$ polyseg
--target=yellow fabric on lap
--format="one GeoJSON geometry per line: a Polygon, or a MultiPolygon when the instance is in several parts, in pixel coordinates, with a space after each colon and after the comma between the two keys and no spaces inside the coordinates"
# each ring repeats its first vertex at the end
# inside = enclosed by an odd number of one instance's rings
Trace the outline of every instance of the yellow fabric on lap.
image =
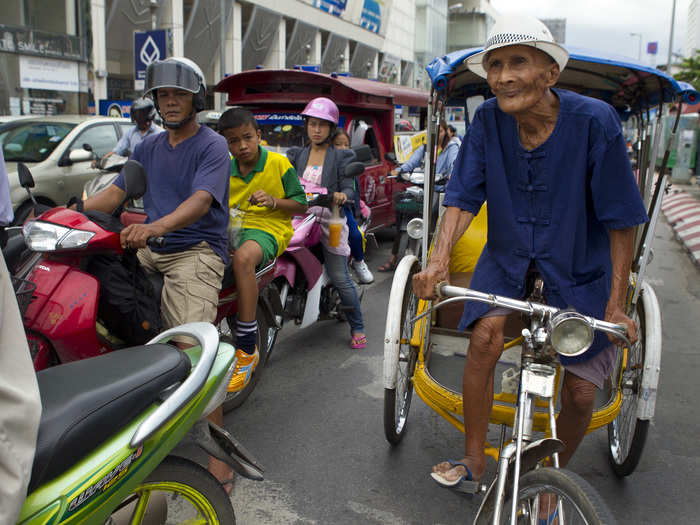
{"type": "Polygon", "coordinates": [[[475,216],[467,230],[457,242],[452,250],[450,262],[450,273],[469,272],[473,272],[487,239],[487,205],[484,203],[478,214],[475,216]]]}

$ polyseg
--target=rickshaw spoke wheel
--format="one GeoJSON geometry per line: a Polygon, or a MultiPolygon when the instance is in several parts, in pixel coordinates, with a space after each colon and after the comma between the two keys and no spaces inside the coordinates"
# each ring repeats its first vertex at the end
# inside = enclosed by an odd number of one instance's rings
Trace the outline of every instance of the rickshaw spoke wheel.
{"type": "MultiPolygon", "coordinates": [[[[565,469],[556,469],[547,467],[531,471],[520,477],[517,510],[517,524],[528,525],[539,523],[554,515],[550,523],[572,525],[591,525],[616,523],[612,514],[605,502],[592,486],[579,476],[565,469]]],[[[510,525],[512,490],[510,490],[505,499],[502,511],[501,523],[510,525]]],[[[493,512],[490,516],[479,516],[478,523],[492,523],[493,512]]]]}
{"type": "Polygon", "coordinates": [[[410,408],[413,392],[412,378],[415,370],[418,352],[417,348],[410,345],[412,333],[411,319],[416,316],[418,305],[418,299],[412,292],[412,277],[419,270],[416,264],[409,274],[405,284],[400,321],[399,354],[395,364],[397,371],[396,389],[385,389],[384,404],[384,425],[386,438],[392,444],[398,444],[403,437],[410,408]]]}
{"type": "MultiPolygon", "coordinates": [[[[614,472],[619,477],[627,476],[634,471],[641,457],[648,430],[649,421],[638,419],[637,414],[642,385],[645,357],[646,328],[643,303],[640,298],[632,317],[639,327],[639,340],[628,350],[627,365],[622,374],[621,387],[622,403],[616,418],[608,425],[609,459],[614,472]]],[[[619,368],[613,377],[615,381],[619,376],[619,368]]]]}

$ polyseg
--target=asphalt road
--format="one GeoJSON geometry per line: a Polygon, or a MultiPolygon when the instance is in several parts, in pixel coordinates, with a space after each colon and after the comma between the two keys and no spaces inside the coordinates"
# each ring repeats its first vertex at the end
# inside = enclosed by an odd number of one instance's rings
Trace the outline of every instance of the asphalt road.
{"type": "MultiPolygon", "coordinates": [[[[406,436],[399,446],[392,448],[383,436],[382,338],[392,274],[376,273],[377,281],[368,288],[362,303],[369,343],[365,351],[350,350],[348,326],[328,321],[299,332],[293,325],[285,327],[259,385],[243,407],[225,417],[225,426],[258,457],[266,468],[265,482],[237,481],[232,496],[238,522],[244,525],[291,524],[442,524],[471,523],[480,499],[461,497],[438,487],[428,476],[432,464],[449,457],[459,457],[463,446],[462,436],[414,395],[406,436]]],[[[607,431],[600,429],[587,437],[569,466],[599,490],[620,523],[697,523],[700,458],[697,447],[700,425],[700,273],[673,238],[669,226],[661,222],[654,245],[655,255],[648,274],[660,300],[663,317],[664,345],[656,415],[649,432],[646,447],[637,471],[623,481],[616,478],[607,464],[607,431]]],[[[373,270],[387,258],[390,244],[386,242],[370,252],[368,263],[373,270]]],[[[495,462],[491,462],[486,476],[493,477],[495,462]]]]}

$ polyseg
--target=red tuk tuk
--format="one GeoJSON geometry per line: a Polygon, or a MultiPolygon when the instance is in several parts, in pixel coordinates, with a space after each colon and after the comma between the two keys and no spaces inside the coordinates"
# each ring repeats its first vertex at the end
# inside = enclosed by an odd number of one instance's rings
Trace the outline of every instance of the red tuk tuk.
{"type": "Polygon", "coordinates": [[[254,113],[261,127],[264,144],[270,149],[283,152],[291,146],[303,146],[305,138],[302,119],[300,114],[307,102],[313,98],[323,96],[331,99],[338,105],[340,112],[340,124],[349,134],[357,159],[365,164],[365,173],[359,177],[360,196],[372,210],[371,231],[395,223],[392,194],[404,188],[402,182],[386,177],[395,166],[394,147],[394,112],[397,105],[417,108],[420,119],[420,129],[424,129],[429,94],[422,90],[334,74],[329,75],[298,70],[260,70],[247,71],[226,77],[216,87],[216,91],[228,93],[227,104],[247,107],[254,113]]]}

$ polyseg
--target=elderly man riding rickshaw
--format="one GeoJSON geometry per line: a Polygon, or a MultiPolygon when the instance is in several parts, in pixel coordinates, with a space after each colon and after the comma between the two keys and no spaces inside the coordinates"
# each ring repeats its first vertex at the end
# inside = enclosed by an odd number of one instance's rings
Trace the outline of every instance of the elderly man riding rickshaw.
{"type": "MultiPolygon", "coordinates": [[[[571,307],[584,314],[625,325],[632,343],[637,338],[635,325],[625,312],[628,278],[634,250],[634,227],[648,220],[628,159],[618,113],[605,102],[554,87],[569,58],[568,50],[557,44],[544,24],[529,17],[502,16],[494,25],[483,51],[468,58],[468,69],[486,79],[494,97],[480,106],[465,137],[444,197],[445,211],[435,247],[425,269],[413,277],[414,293],[424,299],[434,299],[436,283],[447,280],[451,251],[483,204],[489,202],[488,240],[473,275],[470,289],[511,297],[524,297],[526,283],[534,274],[542,277],[547,304],[562,308],[571,307]]],[[[464,458],[434,465],[432,476],[440,486],[450,487],[482,477],[486,468],[484,448],[493,398],[494,370],[503,348],[507,310],[481,303],[466,303],[459,330],[473,326],[463,377],[463,404],[466,438],[464,458]]],[[[603,334],[597,334],[591,348],[579,357],[560,359],[565,369],[557,434],[567,448],[559,455],[560,465],[566,465],[586,432],[594,408],[595,388],[601,388],[615,360],[616,348],[603,334]]]]}

